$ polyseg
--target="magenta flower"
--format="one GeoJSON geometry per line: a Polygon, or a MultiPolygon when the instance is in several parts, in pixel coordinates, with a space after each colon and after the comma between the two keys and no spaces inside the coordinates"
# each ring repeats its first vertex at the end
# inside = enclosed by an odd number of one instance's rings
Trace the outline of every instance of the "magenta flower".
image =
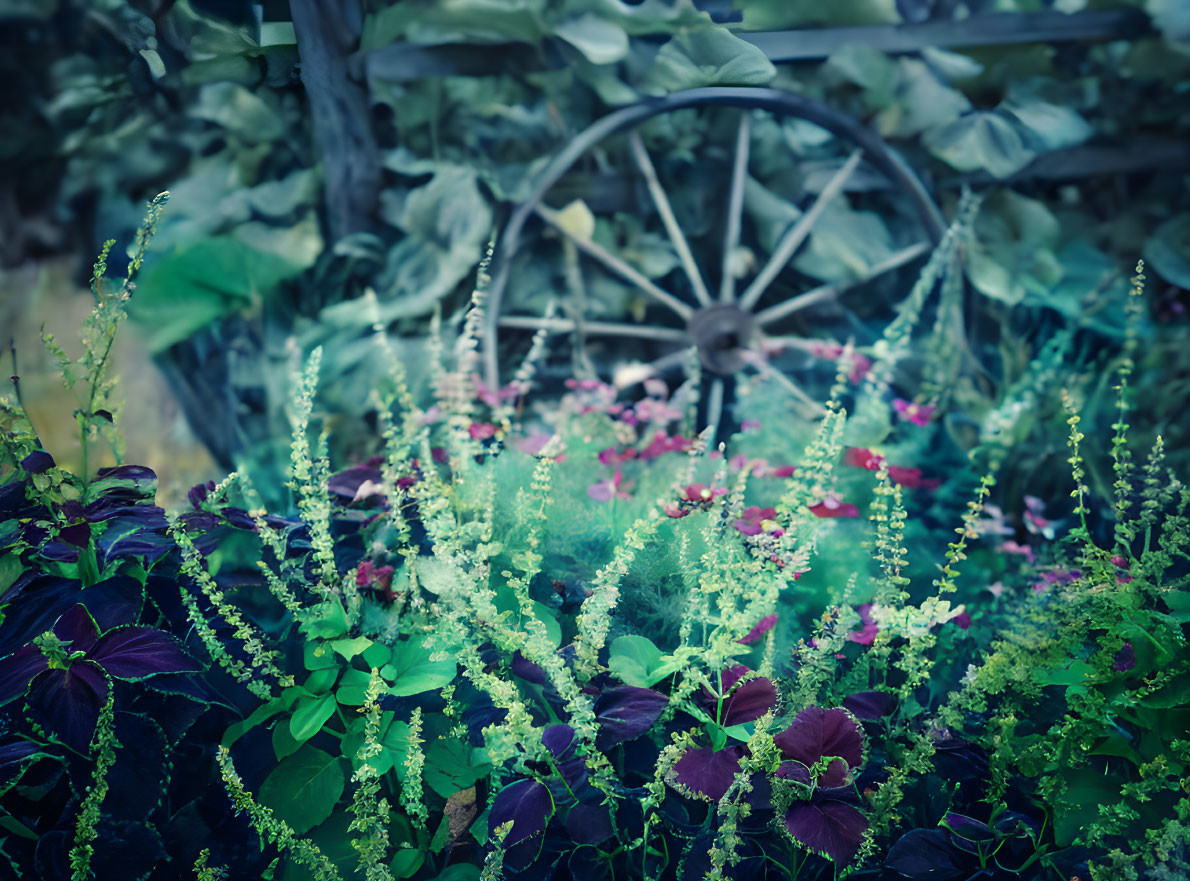
{"type": "Polygon", "coordinates": [[[855,505],[843,502],[832,496],[828,496],[822,501],[815,505],[808,507],[812,514],[821,518],[854,518],[859,516],[859,510],[855,505]]]}
{"type": "Polygon", "coordinates": [[[694,510],[706,511],[710,510],[714,499],[727,493],[726,488],[707,487],[702,484],[692,484],[685,487],[676,503],[669,503],[663,506],[665,513],[672,518],[678,519],[686,516],[694,510]]]}
{"type": "Polygon", "coordinates": [[[392,581],[395,569],[391,566],[376,566],[369,560],[364,560],[357,569],[356,583],[357,587],[374,591],[384,596],[386,600],[391,601],[396,598],[392,588],[392,581]]]}
{"type": "Polygon", "coordinates": [[[734,522],[734,528],[747,536],[755,536],[763,534],[767,534],[779,537],[784,534],[784,530],[774,521],[777,515],[775,509],[771,507],[761,508],[757,506],[750,506],[741,511],[741,517],[734,522]]]}
{"type": "Polygon", "coordinates": [[[844,639],[863,645],[872,645],[880,628],[870,614],[872,603],[866,603],[855,608],[861,619],[861,629],[847,634],[844,639]]]}
{"type": "Polygon", "coordinates": [[[919,426],[926,426],[931,419],[936,409],[935,405],[921,404],[898,398],[892,403],[901,421],[907,421],[919,426]]]}
{"type": "Polygon", "coordinates": [[[474,440],[484,440],[495,436],[498,429],[494,424],[488,423],[472,423],[469,427],[469,435],[474,440]]]}
{"type": "Polygon", "coordinates": [[[1026,527],[1030,533],[1042,535],[1044,538],[1052,540],[1055,536],[1055,529],[1058,524],[1057,520],[1049,520],[1042,516],[1046,504],[1038,497],[1028,495],[1023,498],[1027,507],[1023,516],[1026,527]]]}
{"type": "Polygon", "coordinates": [[[597,501],[609,501],[613,498],[628,499],[632,497],[626,492],[620,489],[622,478],[622,471],[618,466],[612,478],[592,484],[587,489],[588,496],[597,501]]]}
{"type": "Polygon", "coordinates": [[[998,550],[1002,553],[1017,554],[1025,557],[1031,563],[1035,561],[1034,553],[1031,547],[1019,543],[1014,540],[1009,540],[1000,544],[998,550]]]}

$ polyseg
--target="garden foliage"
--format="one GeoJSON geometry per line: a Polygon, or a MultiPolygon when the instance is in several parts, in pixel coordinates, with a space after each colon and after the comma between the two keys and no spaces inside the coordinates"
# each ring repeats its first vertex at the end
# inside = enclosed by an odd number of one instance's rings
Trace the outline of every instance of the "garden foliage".
{"type": "MultiPolygon", "coordinates": [[[[5,701],[0,857],[22,877],[351,879],[1021,878],[1174,879],[1190,871],[1188,765],[1190,490],[1165,468],[1162,441],[1143,458],[1129,440],[1143,277],[1137,272],[1115,387],[1113,494],[1098,498],[1089,485],[1078,399],[1060,387],[1063,339],[1037,352],[1034,365],[986,418],[972,456],[921,453],[943,440],[937,400],[899,398],[891,381],[916,348],[943,345],[920,316],[943,305],[975,205],[967,203],[869,363],[843,346],[824,418],[811,423],[772,403],[774,390],[753,382],[738,405],[741,430],[724,448],[709,445],[688,391],[654,383],[635,401],[594,380],[572,380],[541,421],[532,409],[535,360],[525,361],[509,389],[488,389],[475,377],[484,277],[456,334],[435,326],[430,356],[431,399],[418,400],[378,318],[367,354],[385,368],[369,402],[379,430],[370,459],[334,469],[318,407],[322,350],[310,351],[293,393],[287,509],[268,512],[248,473],[193,488],[186,513],[155,507],[153,472],[129,463],[74,476],[57,467],[16,400],[5,400],[0,479],[0,700],[5,701]],[[1060,395],[1066,402],[1068,491],[1001,509],[1021,409],[1060,395]]],[[[66,380],[79,390],[83,445],[105,438],[115,392],[104,361],[131,285],[106,282],[100,258],[81,363],[64,362],[66,380]]],[[[159,199],[142,228],[141,249],[156,226],[159,199]]]]}

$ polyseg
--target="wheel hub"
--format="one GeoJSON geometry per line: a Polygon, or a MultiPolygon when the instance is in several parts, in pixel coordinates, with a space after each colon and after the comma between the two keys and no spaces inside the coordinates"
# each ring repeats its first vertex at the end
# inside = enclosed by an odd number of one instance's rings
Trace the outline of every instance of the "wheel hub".
{"type": "Polygon", "coordinates": [[[753,314],[731,304],[716,304],[699,309],[688,320],[687,331],[698,352],[703,367],[711,372],[722,375],[734,374],[746,365],[746,353],[750,348],[757,331],[757,321],[753,314]]]}

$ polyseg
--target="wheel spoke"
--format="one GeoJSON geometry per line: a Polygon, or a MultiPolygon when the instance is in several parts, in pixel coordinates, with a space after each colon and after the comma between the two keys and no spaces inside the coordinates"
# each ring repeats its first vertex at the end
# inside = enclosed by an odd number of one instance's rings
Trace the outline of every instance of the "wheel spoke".
{"type": "Polygon", "coordinates": [[[569,231],[557,219],[558,212],[539,204],[535,209],[540,216],[574,243],[578,248],[633,284],[646,294],[669,308],[685,320],[693,314],[693,309],[672,295],[660,288],[636,269],[592,240],[569,231]]]}
{"type": "Polygon", "coordinates": [[[707,426],[712,443],[718,433],[719,426],[722,415],[724,399],[724,381],[717,376],[712,382],[708,393],[707,426]]]}
{"type": "Polygon", "coordinates": [[[857,167],[863,155],[862,150],[857,149],[825,186],[810,207],[784,235],[765,266],[742,294],[739,306],[750,311],[759,300],[763,293],[789,261],[802,243],[827,206],[842,189],[857,167]]]}
{"type": "Polygon", "coordinates": [[[771,366],[759,354],[747,359],[749,364],[757,370],[763,377],[775,381],[793,396],[796,401],[802,405],[804,411],[815,417],[819,417],[825,413],[825,409],[789,378],[771,366]]]}
{"type": "MultiPolygon", "coordinates": [[[[582,331],[587,334],[632,337],[679,343],[688,343],[688,336],[685,331],[677,329],[608,322],[582,321],[582,331]]],[[[571,319],[561,318],[517,316],[501,316],[498,320],[499,327],[533,330],[544,330],[550,333],[573,332],[577,330],[579,323],[571,319]]]]}
{"type": "Polygon", "coordinates": [[[890,271],[930,251],[931,245],[925,242],[920,242],[895,253],[885,260],[870,269],[865,275],[844,284],[827,284],[812,289],[757,313],[757,322],[762,327],[780,320],[797,311],[832,298],[853,288],[860,286],[877,276],[890,271]]]}
{"type": "Polygon", "coordinates": [[[728,207],[727,224],[723,249],[722,271],[719,295],[720,302],[729,303],[734,299],[735,287],[735,277],[732,271],[732,257],[738,245],[740,233],[744,193],[750,146],[750,115],[748,111],[744,111],[741,116],[737,137],[728,207]]]}
{"type": "Polygon", "coordinates": [[[628,137],[634,159],[645,179],[650,193],[671,241],[676,251],[696,297],[702,305],[708,305],[712,302],[684,235],[674,216],[670,203],[656,173],[654,166],[642,141],[638,131],[634,130],[628,137]]]}

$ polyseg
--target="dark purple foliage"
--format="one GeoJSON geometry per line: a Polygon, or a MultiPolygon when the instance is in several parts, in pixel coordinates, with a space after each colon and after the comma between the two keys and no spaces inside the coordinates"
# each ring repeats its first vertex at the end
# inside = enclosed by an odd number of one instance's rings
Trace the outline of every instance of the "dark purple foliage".
{"type": "Polygon", "coordinates": [[[795,802],[788,810],[785,816],[785,825],[790,835],[808,849],[825,855],[838,864],[845,864],[851,861],[861,845],[869,823],[856,807],[845,802],[828,798],[818,798],[817,795],[809,802],[795,802]]]}
{"type": "Polygon", "coordinates": [[[858,722],[847,710],[840,708],[825,709],[818,707],[808,707],[797,714],[789,727],[775,736],[773,740],[785,756],[799,761],[808,766],[813,766],[822,756],[836,756],[844,759],[851,768],[857,768],[864,760],[864,738],[858,722]]]}
{"type": "Polygon", "coordinates": [[[383,462],[383,456],[374,456],[367,460],[364,464],[352,466],[331,476],[328,481],[328,490],[333,494],[350,501],[354,499],[359,489],[365,482],[380,483],[382,479],[382,473],[380,467],[383,462]]]}
{"type": "Polygon", "coordinates": [[[734,690],[726,700],[722,717],[722,725],[727,726],[738,725],[758,719],[775,706],[777,699],[777,691],[772,681],[764,677],[757,677],[746,682],[734,690]]]}
{"type": "Polygon", "coordinates": [[[514,654],[511,664],[511,670],[513,674],[535,685],[546,685],[546,671],[537,664],[526,659],[518,649],[514,654]]]}
{"type": "Polygon", "coordinates": [[[31,684],[27,700],[30,709],[37,720],[57,735],[64,743],[80,753],[87,753],[100,710],[107,698],[109,683],[97,665],[87,661],[76,661],[67,669],[49,669],[37,675],[31,684]]]}
{"type": "Polygon", "coordinates": [[[740,759],[748,753],[744,745],[736,745],[719,751],[703,748],[688,750],[674,766],[674,771],[678,782],[692,791],[700,794],[713,801],[718,801],[727,792],[740,768],[740,759]]]}
{"type": "Polygon", "coordinates": [[[548,788],[538,781],[523,778],[505,787],[494,798],[489,818],[489,835],[509,820],[514,824],[503,842],[503,846],[508,849],[522,842],[541,836],[554,810],[554,802],[548,788]]]}
{"type": "Polygon", "coordinates": [[[53,634],[66,645],[69,654],[83,652],[83,657],[69,659],[66,668],[50,668],[48,659],[36,645],[28,644],[0,662],[0,703],[5,703],[27,693],[27,702],[35,717],[68,745],[79,752],[87,752],[101,706],[107,698],[110,676],[123,679],[137,679],[167,673],[197,672],[203,668],[185,653],[173,637],[162,631],[141,627],[119,627],[101,635],[94,619],[86,607],[80,604],[72,606],[53,625],[53,634]]]}
{"type": "Polygon", "coordinates": [[[842,706],[853,714],[857,718],[866,720],[881,718],[892,714],[897,706],[897,700],[895,696],[886,692],[874,691],[865,691],[853,694],[844,699],[842,706]]]}
{"type": "Polygon", "coordinates": [[[940,829],[915,829],[905,834],[893,845],[886,859],[885,866],[914,881],[949,881],[967,876],[967,857],[953,846],[947,833],[940,829]]]}
{"type": "Polygon", "coordinates": [[[775,613],[763,617],[745,636],[738,640],[739,643],[747,645],[757,642],[763,635],[773,628],[777,622],[778,617],[775,613]]]}
{"type": "Polygon", "coordinates": [[[126,627],[110,631],[103,635],[88,654],[88,658],[99,663],[109,675],[124,679],[137,679],[162,673],[197,672],[202,668],[185,653],[174,637],[162,631],[143,627],[126,627]]]}
{"type": "Polygon", "coordinates": [[[1132,644],[1126,642],[1119,650],[1115,656],[1113,664],[1113,670],[1117,672],[1126,672],[1134,667],[1136,663],[1136,656],[1132,644]]]}
{"type": "Polygon", "coordinates": [[[56,464],[53,458],[48,452],[42,450],[36,450],[21,460],[20,465],[27,472],[34,474],[39,474],[43,473],[56,464]]]}
{"type": "Polygon", "coordinates": [[[606,805],[598,804],[589,804],[580,802],[572,807],[564,824],[566,831],[576,843],[596,845],[611,837],[614,833],[610,812],[606,805]]]}
{"type": "Polygon", "coordinates": [[[632,686],[622,686],[605,692],[595,701],[594,710],[600,726],[596,739],[596,746],[600,751],[643,735],[657,720],[668,703],[668,697],[650,689],[632,686]]]}
{"type": "Polygon", "coordinates": [[[730,726],[753,721],[775,706],[777,699],[776,689],[771,680],[764,677],[755,677],[738,685],[742,679],[751,672],[745,665],[735,665],[722,671],[719,676],[719,693],[725,696],[720,707],[720,698],[704,687],[697,699],[712,716],[718,716],[721,725],[730,726]]]}

